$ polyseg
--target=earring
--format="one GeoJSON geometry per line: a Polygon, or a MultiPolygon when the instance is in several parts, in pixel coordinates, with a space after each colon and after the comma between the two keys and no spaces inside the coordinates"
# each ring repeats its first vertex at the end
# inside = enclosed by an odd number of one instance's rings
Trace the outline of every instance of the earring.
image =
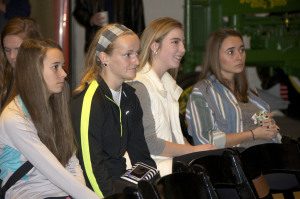
{"type": "Polygon", "coordinates": [[[105,62],[104,64],[105,68],[107,65],[105,62]]]}
{"type": "Polygon", "coordinates": [[[158,52],[157,51],[157,50],[153,51],[153,52],[156,56],[158,52]]]}

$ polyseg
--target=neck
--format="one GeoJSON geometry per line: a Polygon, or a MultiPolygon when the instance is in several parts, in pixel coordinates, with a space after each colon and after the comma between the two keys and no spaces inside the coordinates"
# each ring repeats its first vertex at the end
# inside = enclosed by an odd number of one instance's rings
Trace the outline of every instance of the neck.
{"type": "Polygon", "coordinates": [[[151,66],[152,68],[156,73],[160,79],[161,79],[163,75],[167,72],[162,65],[155,62],[153,62],[151,66]]]}
{"type": "Polygon", "coordinates": [[[120,91],[120,89],[124,81],[125,80],[121,80],[112,75],[109,75],[111,74],[105,72],[104,70],[101,74],[102,77],[110,89],[112,89],[116,91],[120,91]]]}

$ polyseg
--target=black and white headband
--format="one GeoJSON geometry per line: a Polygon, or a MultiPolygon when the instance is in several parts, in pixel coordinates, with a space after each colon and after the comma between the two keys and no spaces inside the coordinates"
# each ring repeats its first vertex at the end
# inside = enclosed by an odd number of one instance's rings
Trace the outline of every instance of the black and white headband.
{"type": "Polygon", "coordinates": [[[132,31],[123,25],[119,24],[116,25],[114,25],[103,32],[103,33],[99,39],[98,42],[96,49],[96,56],[99,61],[100,59],[99,54],[101,53],[99,52],[104,52],[108,46],[110,44],[121,34],[124,32],[128,31],[132,31]]]}

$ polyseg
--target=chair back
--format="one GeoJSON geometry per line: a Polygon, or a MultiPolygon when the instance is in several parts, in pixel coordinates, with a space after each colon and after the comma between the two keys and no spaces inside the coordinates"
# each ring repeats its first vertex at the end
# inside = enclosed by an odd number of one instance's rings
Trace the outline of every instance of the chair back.
{"type": "Polygon", "coordinates": [[[214,188],[234,188],[237,192],[241,199],[252,199],[259,198],[254,190],[254,186],[250,183],[248,181],[242,169],[238,155],[234,150],[230,149],[224,149],[222,155],[211,155],[199,158],[191,161],[189,165],[195,173],[202,172],[208,177],[211,183],[214,188]]]}
{"type": "Polygon", "coordinates": [[[190,172],[182,172],[170,174],[161,178],[155,183],[152,184],[148,182],[139,182],[138,186],[143,199],[187,199],[185,198],[194,199],[218,199],[216,194],[212,187],[209,187],[204,183],[202,174],[197,174],[190,172]]]}

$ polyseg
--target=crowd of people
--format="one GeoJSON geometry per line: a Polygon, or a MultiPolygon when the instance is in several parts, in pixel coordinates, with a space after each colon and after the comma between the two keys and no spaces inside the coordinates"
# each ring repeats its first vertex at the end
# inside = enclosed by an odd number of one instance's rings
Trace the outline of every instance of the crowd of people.
{"type": "Polygon", "coordinates": [[[1,99],[0,134],[0,177],[3,187],[16,171],[27,162],[31,164],[29,171],[6,191],[4,198],[102,198],[118,193],[131,193],[137,190],[136,184],[120,179],[126,170],[139,162],[158,169],[161,176],[171,174],[174,160],[189,161],[204,153],[228,147],[238,147],[247,148],[253,145],[272,142],[280,143],[281,137],[267,103],[262,100],[246,78],[245,65],[246,54],[241,34],[232,29],[221,29],[209,34],[201,75],[189,98],[186,116],[189,134],[193,137],[194,144],[190,144],[183,135],[180,123],[178,100],[182,91],[169,71],[178,69],[185,52],[185,38],[182,24],[174,19],[165,17],[156,19],[147,25],[140,37],[135,31],[121,23],[110,23],[97,30],[87,48],[84,75],[79,86],[70,94],[68,85],[65,81],[67,74],[64,69],[64,59],[61,47],[54,41],[42,38],[38,24],[31,18],[15,18],[8,21],[1,32],[0,67],[0,95],[1,99]],[[258,124],[254,124],[251,117],[263,110],[267,116],[258,124]]]}

